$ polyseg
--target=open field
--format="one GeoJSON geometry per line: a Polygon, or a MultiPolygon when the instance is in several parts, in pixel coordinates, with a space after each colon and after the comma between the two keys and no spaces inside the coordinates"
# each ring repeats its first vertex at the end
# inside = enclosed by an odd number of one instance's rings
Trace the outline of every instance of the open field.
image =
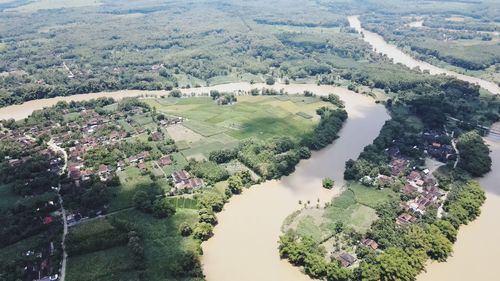
{"type": "Polygon", "coordinates": [[[186,158],[207,159],[210,152],[223,148],[234,148],[240,139],[255,138],[264,140],[276,136],[283,136],[287,135],[295,138],[299,138],[312,130],[313,126],[317,121],[316,109],[322,106],[330,106],[332,105],[321,101],[317,98],[309,97],[287,96],[270,97],[262,96],[238,96],[238,102],[233,105],[219,106],[209,97],[194,98],[181,98],[177,99],[169,98],[166,102],[162,99],[149,99],[145,102],[156,108],[159,112],[174,116],[180,116],[188,119],[181,124],[173,125],[167,127],[168,134],[175,140],[183,154],[186,158]],[[302,116],[313,116],[316,118],[306,118],[302,116]]]}
{"type": "MultiPolygon", "coordinates": [[[[178,280],[170,271],[174,264],[184,252],[189,251],[197,252],[200,244],[190,237],[186,238],[182,237],[178,230],[181,222],[186,222],[192,225],[197,221],[197,211],[192,209],[196,201],[185,198],[177,198],[178,209],[174,216],[161,222],[157,219],[134,210],[130,210],[113,215],[113,216],[141,226],[142,243],[145,250],[147,269],[142,275],[146,274],[148,280],[178,280]]],[[[125,245],[110,248],[103,250],[70,257],[68,261],[68,269],[67,276],[68,280],[88,281],[86,280],[136,280],[139,273],[133,264],[129,248],[125,245]]],[[[82,224],[70,229],[72,235],[83,238],[97,235],[102,232],[113,228],[106,219],[100,219],[82,224]]]]}
{"type": "Polygon", "coordinates": [[[132,198],[137,189],[138,186],[152,183],[152,179],[148,176],[142,175],[138,168],[134,167],[128,167],[123,171],[116,173],[120,179],[121,186],[118,189],[115,196],[111,202],[110,207],[110,211],[114,211],[133,206],[132,205],[132,198]]]}
{"type": "Polygon", "coordinates": [[[126,246],[122,246],[100,251],[68,258],[67,274],[66,276],[67,280],[78,281],[107,280],[115,281],[124,280],[135,280],[135,276],[133,272],[132,262],[130,257],[131,253],[126,246]]]}
{"type": "Polygon", "coordinates": [[[334,233],[336,223],[341,222],[347,227],[351,227],[355,230],[362,233],[366,232],[377,217],[374,208],[378,205],[387,201],[397,195],[390,189],[379,190],[366,187],[354,181],[341,195],[333,200],[326,208],[317,208],[317,202],[310,202],[309,207],[291,215],[284,224],[285,229],[292,228],[296,229],[298,233],[304,236],[309,236],[317,241],[321,241],[334,233]]]}
{"type": "Polygon", "coordinates": [[[146,256],[147,272],[148,280],[154,281],[167,280],[179,280],[172,275],[171,268],[181,255],[187,251],[197,252],[199,248],[199,243],[191,237],[186,238],[181,236],[178,228],[183,221],[193,226],[198,221],[198,215],[196,210],[186,209],[177,209],[176,213],[173,217],[163,220],[159,223],[158,219],[152,217],[146,214],[143,214],[134,210],[117,214],[117,217],[133,222],[141,226],[143,237],[143,241],[146,256]]]}

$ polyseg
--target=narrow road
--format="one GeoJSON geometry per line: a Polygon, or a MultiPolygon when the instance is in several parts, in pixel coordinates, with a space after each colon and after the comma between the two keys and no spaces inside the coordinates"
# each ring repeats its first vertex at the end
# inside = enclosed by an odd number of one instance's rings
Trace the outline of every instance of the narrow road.
{"type": "Polygon", "coordinates": [[[455,160],[453,168],[456,169],[457,166],[460,159],[460,156],[459,151],[456,146],[456,141],[453,137],[451,141],[451,142],[457,156],[456,160],[455,160]]]}
{"type": "Polygon", "coordinates": [[[164,173],[165,178],[168,182],[169,179],[168,176],[165,172],[157,162],[158,161],[153,161],[154,163],[161,172],[162,170],[163,175],[164,173]]]}
{"type": "Polygon", "coordinates": [[[61,209],[63,220],[63,224],[64,226],[63,231],[62,242],[63,258],[60,271],[60,281],[65,281],[65,276],[67,260],[67,254],[65,246],[65,241],[67,234],[68,230],[68,226],[66,216],[66,211],[63,205],[63,201],[62,197],[60,193],[60,186],[59,184],[58,192],[59,204],[61,205],[61,209]]]}
{"type": "MultiPolygon", "coordinates": [[[[65,281],[65,276],[67,260],[67,254],[65,246],[65,241],[68,231],[68,227],[66,215],[66,211],[64,207],[62,197],[60,193],[61,186],[60,183],[57,189],[57,193],[61,210],[63,221],[63,229],[62,244],[61,242],[63,253],[63,259],[61,264],[60,275],[60,281],[65,281]]],[[[67,168],[68,159],[67,152],[62,148],[54,143],[52,138],[47,144],[49,148],[55,152],[59,152],[63,154],[64,158],[64,164],[59,174],[60,175],[64,174],[64,173],[67,168]]]]}

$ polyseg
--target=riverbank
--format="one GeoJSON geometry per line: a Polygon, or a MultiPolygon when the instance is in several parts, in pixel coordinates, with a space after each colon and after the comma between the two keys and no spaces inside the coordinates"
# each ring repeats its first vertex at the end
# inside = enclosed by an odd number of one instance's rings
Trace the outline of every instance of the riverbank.
{"type": "MultiPolygon", "coordinates": [[[[141,96],[156,97],[167,95],[170,91],[161,90],[155,91],[131,90],[119,90],[121,91],[102,92],[82,94],[67,96],[61,96],[52,98],[33,100],[25,102],[21,104],[12,105],[0,108],[0,120],[5,119],[12,119],[19,120],[28,117],[33,111],[42,109],[45,107],[49,107],[54,105],[61,101],[67,102],[74,101],[82,101],[104,97],[109,98],[113,98],[117,100],[128,97],[137,97],[141,96]]],[[[190,94],[199,95],[203,93],[208,93],[212,90],[230,92],[237,91],[246,92],[256,88],[261,89],[262,87],[277,90],[284,89],[290,93],[302,93],[307,90],[314,91],[323,87],[322,93],[326,95],[330,93],[355,93],[341,87],[325,86],[320,87],[315,84],[292,84],[288,85],[277,83],[271,86],[264,83],[251,84],[247,82],[240,82],[236,83],[230,83],[196,88],[180,89],[183,94],[190,94]]]]}
{"type": "Polygon", "coordinates": [[[430,74],[437,75],[443,74],[455,77],[461,80],[476,84],[494,94],[500,94],[500,87],[492,82],[478,78],[465,75],[449,70],[444,69],[430,64],[429,63],[417,60],[400,50],[397,46],[387,43],[383,37],[373,32],[371,32],[361,27],[361,23],[358,16],[349,16],[348,19],[350,26],[363,35],[363,39],[371,45],[373,50],[383,54],[392,59],[394,63],[400,63],[410,68],[418,67],[421,71],[428,70],[430,74]]]}
{"type": "Polygon", "coordinates": [[[498,278],[495,268],[500,250],[500,244],[494,242],[500,235],[500,221],[497,214],[500,213],[500,191],[498,185],[500,178],[500,138],[487,137],[486,140],[490,147],[491,151],[490,155],[493,161],[492,167],[492,171],[482,178],[480,180],[481,187],[485,190],[487,199],[481,209],[481,214],[476,220],[465,226],[461,226],[454,248],[453,256],[443,263],[430,263],[427,267],[427,272],[421,274],[416,280],[421,281],[450,280],[460,281],[475,280],[497,280],[498,278]]]}
{"type": "MultiPolygon", "coordinates": [[[[272,88],[278,90],[283,89],[290,93],[301,93],[307,89],[319,95],[337,94],[344,101],[349,117],[334,144],[318,152],[313,152],[311,158],[300,163],[293,174],[278,181],[270,181],[245,191],[243,195],[233,197],[218,216],[219,223],[214,232],[214,237],[203,244],[204,256],[202,261],[207,280],[309,280],[309,278],[284,260],[280,260],[277,245],[283,221],[291,213],[301,207],[298,200],[316,202],[319,197],[321,205],[340,193],[339,189],[327,190],[323,188],[321,182],[324,177],[334,178],[337,186],[342,186],[345,161],[351,158],[356,158],[363,148],[377,136],[382,126],[389,116],[383,106],[375,104],[372,98],[355,93],[344,88],[329,86],[318,86],[314,84],[294,84],[290,85],[278,84],[270,86],[263,84],[233,83],[208,87],[182,89],[182,93],[192,93],[196,95],[214,90],[225,91],[248,91],[254,88],[272,88]],[[363,137],[359,136],[363,131],[363,137]]],[[[59,101],[84,100],[101,97],[112,97],[116,99],[141,95],[156,96],[167,95],[167,91],[120,91],[118,92],[106,92],[32,101],[0,109],[0,118],[10,118],[21,119],[26,117],[35,110],[55,104],[59,101]]]]}
{"type": "MultiPolygon", "coordinates": [[[[321,95],[334,91],[344,100],[349,117],[339,134],[339,139],[323,150],[313,153],[311,158],[300,163],[293,174],[280,180],[267,182],[245,191],[242,195],[233,197],[218,216],[219,223],[214,230],[214,237],[203,244],[204,255],[201,261],[208,281],[243,280],[277,280],[299,281],[311,279],[284,260],[280,260],[278,250],[278,238],[281,234],[281,225],[288,215],[301,208],[299,201],[316,203],[319,198],[321,205],[340,194],[340,186],[344,184],[343,175],[345,161],[351,158],[356,158],[366,145],[372,142],[389,116],[383,106],[375,104],[372,99],[346,90],[340,91],[334,87],[309,85],[308,90],[321,95]],[[330,190],[322,189],[322,180],[325,176],[335,180],[337,188],[330,190]]],[[[286,87],[286,91],[293,92],[286,87]]]]}

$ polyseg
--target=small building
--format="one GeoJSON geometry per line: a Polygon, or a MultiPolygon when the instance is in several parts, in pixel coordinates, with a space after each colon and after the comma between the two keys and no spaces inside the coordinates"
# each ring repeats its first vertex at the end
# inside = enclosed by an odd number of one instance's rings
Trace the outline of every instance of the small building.
{"type": "Polygon", "coordinates": [[[377,250],[378,249],[378,245],[374,240],[370,239],[363,239],[361,243],[363,245],[369,247],[374,250],[377,250]]]}
{"type": "Polygon", "coordinates": [[[339,263],[340,263],[342,267],[348,267],[355,263],[356,262],[356,258],[351,255],[347,253],[343,253],[338,257],[336,258],[339,263]]]}
{"type": "Polygon", "coordinates": [[[379,187],[390,187],[394,182],[395,181],[394,178],[387,176],[383,175],[379,175],[377,178],[377,182],[379,187]]]}
{"type": "Polygon", "coordinates": [[[405,171],[408,166],[409,162],[407,160],[403,159],[396,159],[392,160],[390,165],[391,169],[391,172],[392,176],[400,176],[405,171]]]}
{"type": "Polygon", "coordinates": [[[172,164],[172,160],[170,156],[166,155],[168,156],[162,156],[158,161],[159,165],[162,166],[166,166],[172,164]]]}
{"type": "Polygon", "coordinates": [[[182,171],[178,171],[171,174],[174,184],[179,184],[189,179],[190,177],[189,173],[187,171],[183,170],[182,171]]]}
{"type": "Polygon", "coordinates": [[[53,221],[53,217],[51,216],[46,216],[43,220],[43,224],[46,225],[48,225],[52,223],[53,221]]]}
{"type": "Polygon", "coordinates": [[[151,136],[153,141],[161,141],[163,139],[163,135],[159,132],[153,132],[151,136]]]}
{"type": "Polygon", "coordinates": [[[401,192],[408,195],[411,194],[415,193],[417,190],[417,188],[409,184],[406,184],[401,190],[401,192]]]}
{"type": "Polygon", "coordinates": [[[88,169],[86,170],[81,171],[81,180],[83,181],[87,181],[91,179],[91,176],[95,173],[91,170],[88,169]]]}
{"type": "Polygon", "coordinates": [[[145,172],[147,169],[147,168],[144,162],[140,162],[137,167],[138,167],[141,172],[145,172]]]}
{"type": "Polygon", "coordinates": [[[102,163],[99,167],[98,172],[99,178],[100,176],[101,181],[105,181],[109,179],[111,175],[112,169],[107,165],[103,165],[102,163]]]}
{"type": "Polygon", "coordinates": [[[411,215],[407,213],[403,213],[396,219],[396,223],[399,225],[407,225],[412,223],[416,221],[417,218],[412,215],[411,215]]]}
{"type": "Polygon", "coordinates": [[[413,181],[422,180],[423,177],[422,176],[419,171],[413,170],[415,171],[410,172],[410,173],[407,178],[408,180],[413,181]]]}

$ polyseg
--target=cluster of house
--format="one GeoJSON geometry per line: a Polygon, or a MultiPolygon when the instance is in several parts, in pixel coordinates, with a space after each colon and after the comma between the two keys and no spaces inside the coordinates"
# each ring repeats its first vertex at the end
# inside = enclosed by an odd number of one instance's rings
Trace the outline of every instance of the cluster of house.
{"type": "Polygon", "coordinates": [[[425,148],[424,152],[430,156],[439,160],[440,161],[445,162],[452,157],[455,157],[455,151],[452,145],[444,143],[443,144],[443,140],[448,138],[446,133],[432,130],[430,131],[423,132],[422,136],[423,142],[424,140],[425,148]]]}
{"type": "Polygon", "coordinates": [[[400,225],[406,225],[415,222],[417,218],[425,214],[426,210],[432,207],[437,207],[442,203],[440,199],[446,194],[441,190],[435,178],[430,173],[429,169],[413,169],[408,175],[407,173],[410,163],[408,160],[400,158],[396,158],[391,161],[390,167],[391,169],[391,176],[379,176],[379,182],[384,186],[388,186],[393,183],[395,179],[405,175],[405,185],[401,188],[400,192],[408,196],[409,200],[401,203],[405,212],[396,219],[396,223],[400,225]]]}
{"type": "Polygon", "coordinates": [[[54,281],[59,280],[58,274],[51,275],[59,265],[57,264],[53,264],[51,258],[55,253],[54,241],[42,243],[32,250],[28,250],[22,254],[26,258],[27,262],[24,268],[26,279],[24,280],[50,281],[54,281]]]}
{"type": "Polygon", "coordinates": [[[182,123],[185,120],[181,117],[168,117],[164,119],[159,121],[161,126],[166,126],[178,124],[182,123]]]}
{"type": "MultiPolygon", "coordinates": [[[[357,259],[356,257],[346,252],[344,252],[334,258],[339,262],[339,264],[343,267],[347,267],[351,266],[355,263],[356,263],[357,259]]],[[[361,240],[361,241],[359,246],[363,247],[367,247],[373,250],[377,250],[379,246],[378,245],[374,240],[368,238],[361,240]]]]}
{"type": "Polygon", "coordinates": [[[203,187],[205,185],[202,179],[196,177],[192,177],[187,171],[183,170],[175,172],[171,174],[174,186],[177,191],[190,191],[199,188],[203,187]]]}

